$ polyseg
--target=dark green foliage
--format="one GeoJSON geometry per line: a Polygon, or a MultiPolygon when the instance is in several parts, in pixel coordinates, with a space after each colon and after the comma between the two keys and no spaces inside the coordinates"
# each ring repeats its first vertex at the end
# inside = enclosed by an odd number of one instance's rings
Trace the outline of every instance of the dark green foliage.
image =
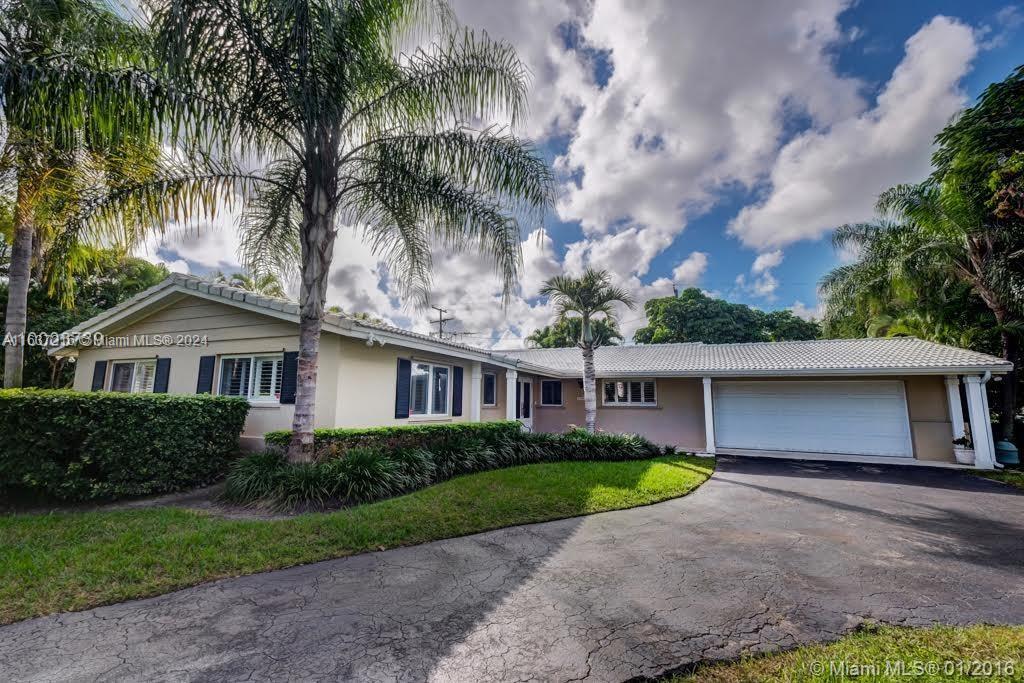
{"type": "MultiPolygon", "coordinates": [[[[412,491],[465,474],[525,464],[560,461],[611,461],[648,459],[676,453],[671,447],[660,447],[637,435],[600,433],[591,434],[580,428],[564,434],[524,433],[516,422],[501,422],[361,430],[322,430],[342,433],[345,439],[354,438],[354,432],[363,440],[367,431],[386,441],[395,442],[408,431],[427,446],[399,448],[392,450],[380,445],[319,448],[321,459],[313,464],[289,465],[276,450],[250,456],[235,463],[228,475],[224,495],[227,500],[239,503],[265,503],[284,508],[306,506],[351,505],[373,501],[412,491]]],[[[288,437],[274,436],[286,443],[288,437]]]]}
{"type": "MultiPolygon", "coordinates": [[[[582,335],[582,318],[577,317],[563,318],[552,325],[535,330],[526,340],[538,348],[572,348],[578,346],[582,335]]],[[[614,319],[593,319],[591,323],[595,346],[603,346],[616,345],[622,342],[623,338],[614,319]]]]}
{"type": "MultiPolygon", "coordinates": [[[[517,421],[495,421],[497,422],[439,424],[365,428],[318,429],[314,431],[316,455],[318,459],[343,455],[348,449],[359,447],[381,448],[390,451],[411,448],[430,448],[440,442],[458,437],[473,438],[489,444],[503,435],[518,433],[521,429],[517,421]]],[[[265,433],[265,442],[269,448],[286,448],[290,440],[291,432],[286,430],[265,433]]]]}
{"type": "Polygon", "coordinates": [[[237,452],[237,444],[249,407],[245,400],[224,397],[45,390],[0,390],[0,490],[19,490],[31,495],[69,501],[120,498],[181,490],[213,481],[224,473],[229,459],[237,452]]]}
{"type": "MultiPolygon", "coordinates": [[[[28,298],[28,333],[56,333],[63,332],[76,325],[160,282],[169,275],[164,265],[155,265],[139,258],[125,257],[114,250],[98,250],[90,253],[88,272],[76,275],[74,279],[75,300],[70,308],[62,306],[57,296],[48,293],[46,286],[35,280],[31,283],[28,298]]],[[[67,358],[48,355],[45,348],[29,345],[25,350],[24,386],[44,388],[69,388],[74,378],[74,365],[67,362],[67,358]]],[[[6,309],[8,292],[6,284],[0,284],[0,310],[6,309]]],[[[0,339],[5,332],[4,321],[0,315],[0,339]]],[[[0,367],[0,380],[4,369],[0,367]]]]}
{"type": "Polygon", "coordinates": [[[742,304],[736,304],[708,296],[696,288],[688,288],[676,296],[648,300],[644,307],[648,324],[634,332],[634,339],[637,343],[650,344],[687,342],[728,343],[808,340],[817,338],[820,333],[817,323],[803,320],[786,310],[766,313],[742,304]]]}
{"type": "Polygon", "coordinates": [[[361,503],[388,497],[406,489],[403,473],[403,464],[391,458],[381,450],[363,447],[348,449],[343,457],[329,459],[318,463],[324,478],[334,498],[350,503],[361,503]]]}

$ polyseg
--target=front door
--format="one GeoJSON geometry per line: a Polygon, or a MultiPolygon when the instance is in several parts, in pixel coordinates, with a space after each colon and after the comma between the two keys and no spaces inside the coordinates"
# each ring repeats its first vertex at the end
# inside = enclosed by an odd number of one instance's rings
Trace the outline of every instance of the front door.
{"type": "Polygon", "coordinates": [[[518,380],[516,391],[516,418],[530,430],[532,431],[532,382],[528,380],[518,380]]]}

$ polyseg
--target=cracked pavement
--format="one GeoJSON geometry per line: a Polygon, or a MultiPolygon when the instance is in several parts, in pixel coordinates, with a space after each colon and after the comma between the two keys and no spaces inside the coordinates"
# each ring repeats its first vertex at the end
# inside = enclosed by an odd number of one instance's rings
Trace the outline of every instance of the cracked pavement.
{"type": "Polygon", "coordinates": [[[658,675],[702,659],[724,658],[838,637],[866,619],[908,625],[1024,622],[1024,495],[1010,487],[957,471],[720,457],[715,477],[690,496],[642,508],[513,528],[210,583],[155,598],[29,620],[0,628],[0,681],[108,680],[617,681],[658,675]]]}

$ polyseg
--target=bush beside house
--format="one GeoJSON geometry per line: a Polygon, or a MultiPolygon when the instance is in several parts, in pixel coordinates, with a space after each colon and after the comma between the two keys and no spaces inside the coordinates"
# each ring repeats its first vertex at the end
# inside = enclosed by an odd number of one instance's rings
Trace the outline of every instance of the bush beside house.
{"type": "Polygon", "coordinates": [[[593,434],[577,429],[564,434],[525,433],[517,421],[361,429],[317,430],[317,461],[306,464],[289,464],[281,454],[289,439],[289,432],[270,432],[264,440],[276,450],[255,454],[235,463],[227,477],[224,497],[234,503],[264,503],[283,508],[355,505],[414,491],[464,474],[538,462],[639,460],[673,454],[675,449],[660,447],[637,435],[593,434]]]}
{"type": "Polygon", "coordinates": [[[0,392],[0,490],[65,501],[111,499],[176,491],[211,482],[224,473],[231,457],[237,453],[238,442],[249,408],[246,400],[202,395],[133,394],[55,390],[4,390],[0,392]]]}

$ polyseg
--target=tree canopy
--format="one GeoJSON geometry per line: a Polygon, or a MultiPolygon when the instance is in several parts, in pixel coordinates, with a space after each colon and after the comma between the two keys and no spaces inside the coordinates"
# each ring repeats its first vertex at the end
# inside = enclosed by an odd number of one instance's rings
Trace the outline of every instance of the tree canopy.
{"type": "MultiPolygon", "coordinates": [[[[33,280],[28,293],[28,334],[62,332],[118,304],[165,279],[169,273],[162,264],[156,265],[140,258],[125,257],[115,250],[101,250],[91,253],[88,272],[75,274],[76,297],[72,306],[68,307],[39,280],[33,280]]],[[[37,346],[28,346],[25,353],[24,386],[48,388],[70,387],[73,378],[73,365],[68,364],[67,359],[49,356],[44,348],[37,346]]],[[[0,284],[0,306],[6,306],[8,294],[7,284],[0,284]]],[[[0,338],[7,331],[0,325],[0,338]]]]}
{"type": "Polygon", "coordinates": [[[710,297],[697,288],[687,288],[678,295],[648,300],[643,306],[649,323],[634,333],[636,343],[651,344],[686,342],[725,343],[805,340],[818,338],[820,330],[816,322],[804,320],[786,310],[764,312],[745,305],[710,297]]]}
{"type": "MultiPolygon", "coordinates": [[[[536,330],[526,338],[527,343],[537,348],[560,348],[577,347],[581,338],[582,319],[574,317],[560,320],[555,323],[536,330]]],[[[597,319],[591,322],[596,345],[601,346],[616,345],[624,340],[613,320],[597,319]]]]}

